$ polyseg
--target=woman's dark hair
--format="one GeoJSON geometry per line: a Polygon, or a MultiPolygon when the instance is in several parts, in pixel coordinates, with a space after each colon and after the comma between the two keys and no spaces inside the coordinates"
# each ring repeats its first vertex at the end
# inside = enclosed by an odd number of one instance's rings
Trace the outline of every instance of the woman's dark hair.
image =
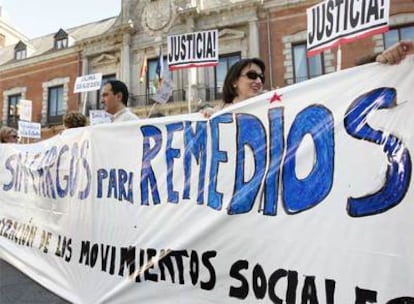
{"type": "Polygon", "coordinates": [[[223,99],[224,103],[232,103],[235,97],[238,96],[236,88],[235,89],[234,84],[240,76],[242,71],[245,67],[250,65],[255,64],[260,67],[263,74],[265,71],[265,64],[261,59],[257,58],[246,58],[248,59],[243,59],[239,61],[232,65],[228,71],[224,81],[223,88],[223,99]]]}
{"type": "Polygon", "coordinates": [[[128,89],[125,83],[121,81],[117,80],[110,80],[105,83],[106,84],[110,84],[111,86],[111,92],[112,90],[113,94],[122,93],[122,102],[126,107],[129,96],[129,94],[128,89]]]}

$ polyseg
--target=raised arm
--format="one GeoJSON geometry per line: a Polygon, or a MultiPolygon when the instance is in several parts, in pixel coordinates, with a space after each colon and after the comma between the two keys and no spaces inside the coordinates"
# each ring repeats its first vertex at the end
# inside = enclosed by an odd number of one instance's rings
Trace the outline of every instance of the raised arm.
{"type": "Polygon", "coordinates": [[[394,45],[384,51],[376,57],[376,61],[381,63],[388,64],[397,64],[402,60],[409,54],[413,54],[414,52],[414,41],[400,41],[394,45]]]}

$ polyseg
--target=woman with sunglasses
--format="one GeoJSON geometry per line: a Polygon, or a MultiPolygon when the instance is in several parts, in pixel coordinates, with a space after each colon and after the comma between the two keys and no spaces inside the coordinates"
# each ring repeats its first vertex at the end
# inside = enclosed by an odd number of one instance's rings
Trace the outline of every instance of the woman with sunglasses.
{"type": "Polygon", "coordinates": [[[243,59],[232,65],[225,78],[223,88],[223,102],[214,108],[204,109],[200,111],[207,118],[216,112],[228,106],[258,95],[263,92],[265,65],[261,59],[257,58],[246,58],[248,59],[243,59]]]}

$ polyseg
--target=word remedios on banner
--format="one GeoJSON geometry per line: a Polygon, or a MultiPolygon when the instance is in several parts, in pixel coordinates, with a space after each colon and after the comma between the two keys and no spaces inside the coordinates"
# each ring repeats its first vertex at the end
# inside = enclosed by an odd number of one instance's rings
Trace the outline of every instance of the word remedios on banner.
{"type": "MultiPolygon", "coordinates": [[[[177,204],[184,200],[190,200],[218,211],[223,209],[223,194],[218,189],[222,166],[227,163],[229,152],[220,149],[220,134],[222,125],[231,124],[235,126],[235,153],[233,189],[226,209],[229,215],[251,212],[256,201],[260,200],[261,211],[264,215],[276,216],[279,198],[288,215],[303,212],[323,202],[333,187],[335,154],[334,117],[328,108],[318,104],[309,106],[298,112],[284,139],[284,108],[278,107],[268,109],[268,133],[264,126],[264,122],[254,115],[225,113],[214,117],[208,121],[183,121],[165,124],[165,133],[155,125],[138,126],[142,135],[142,157],[138,166],[139,178],[134,177],[134,172],[119,168],[96,168],[96,198],[114,199],[144,206],[157,205],[161,203],[177,204]],[[314,164],[306,178],[299,178],[296,173],[296,154],[305,136],[311,136],[314,146],[314,164]],[[250,174],[245,170],[248,154],[252,156],[253,170],[250,174]],[[181,149],[173,146],[176,137],[183,138],[184,144],[181,149]],[[180,181],[174,178],[177,169],[184,178],[180,181]],[[139,191],[134,191],[136,179],[139,191]],[[161,170],[167,174],[155,174],[161,170]]],[[[347,213],[354,218],[382,213],[399,204],[408,191],[412,168],[410,153],[402,140],[393,134],[385,134],[381,130],[373,129],[366,121],[367,116],[374,111],[393,107],[397,91],[392,88],[378,88],[356,98],[348,108],[343,122],[348,135],[357,140],[376,145],[382,149],[387,168],[383,185],[379,190],[367,189],[367,195],[347,198],[347,213]]],[[[32,155],[18,153],[8,157],[4,166],[11,178],[2,185],[3,191],[33,192],[39,196],[53,198],[76,197],[82,200],[88,198],[91,193],[92,175],[88,153],[89,141],[84,141],[80,145],[53,147],[43,153],[32,155]]]]}
{"type": "MultiPolygon", "coordinates": [[[[226,113],[215,117],[208,122],[211,135],[210,151],[207,151],[207,122],[197,122],[194,130],[192,122],[179,122],[166,125],[167,138],[163,138],[161,130],[151,125],[140,127],[144,138],[140,185],[141,205],[149,205],[151,196],[154,205],[161,203],[157,179],[153,162],[161,153],[166,160],[163,172],[167,172],[164,183],[167,187],[167,202],[178,203],[180,198],[189,200],[192,186],[197,187],[197,203],[203,205],[207,196],[207,206],[216,210],[223,209],[223,194],[216,189],[220,181],[220,165],[227,162],[229,153],[220,149],[220,125],[233,123],[236,127],[235,145],[236,147],[235,176],[233,191],[227,211],[230,215],[250,212],[257,198],[261,198],[262,214],[274,216],[277,212],[279,193],[286,211],[290,214],[295,214],[309,209],[321,203],[330,192],[333,185],[335,150],[334,133],[334,119],[330,110],[321,105],[310,105],[297,114],[289,130],[285,144],[283,126],[283,108],[268,109],[269,140],[262,121],[253,115],[226,113]],[[303,138],[308,135],[312,137],[315,148],[315,161],[312,169],[306,178],[301,179],[296,176],[296,154],[303,138]],[[179,194],[174,185],[174,163],[180,159],[185,178],[183,192],[179,194]],[[245,170],[246,152],[247,148],[254,156],[254,170],[251,177],[245,170]],[[192,169],[192,157],[196,158],[198,166],[198,185],[193,185],[190,181],[192,169]],[[184,136],[184,151],[172,146],[174,136],[184,136]],[[209,172],[206,172],[209,159],[209,172]],[[207,176],[209,181],[206,186],[207,176]]],[[[381,146],[388,166],[383,187],[375,193],[368,188],[369,194],[357,198],[349,197],[347,203],[348,215],[358,217],[382,213],[400,203],[408,190],[412,166],[410,154],[403,141],[392,134],[385,136],[382,131],[371,128],[366,121],[366,117],[378,108],[383,109],[393,107],[396,94],[395,88],[379,88],[362,95],[351,104],[346,113],[344,121],[345,129],[350,136],[356,139],[381,146]]],[[[98,178],[98,188],[103,186],[104,178],[98,178]]],[[[114,185],[113,181],[106,184],[114,185]]]]}
{"type": "MultiPolygon", "coordinates": [[[[150,125],[140,126],[143,137],[143,151],[140,182],[139,181],[141,205],[150,205],[151,198],[154,205],[161,204],[160,185],[167,185],[167,202],[177,204],[180,199],[190,199],[191,187],[197,187],[197,203],[201,205],[207,200],[206,205],[216,210],[222,210],[223,194],[217,190],[220,173],[220,165],[228,161],[228,152],[220,150],[220,126],[224,124],[236,124],[236,155],[234,189],[227,211],[230,215],[250,212],[263,186],[262,205],[264,215],[276,215],[279,196],[279,183],[282,188],[282,196],[283,204],[288,213],[293,214],[307,210],[322,202],[332,188],[333,183],[335,150],[334,135],[334,120],[330,110],[320,105],[312,105],[300,112],[290,128],[287,138],[287,147],[284,146],[283,129],[283,108],[269,109],[269,141],[262,121],[253,115],[237,114],[235,118],[229,113],[218,116],[207,122],[178,122],[166,125],[167,134],[165,139],[160,128],[150,125]],[[312,136],[315,147],[316,160],[311,172],[305,179],[299,179],[296,175],[295,155],[302,140],[308,133],[312,136]],[[182,194],[177,191],[174,182],[174,164],[180,160],[185,179],[182,194]],[[245,171],[246,147],[253,153],[255,167],[254,174],[248,178],[245,171]],[[156,159],[162,156],[166,159],[163,169],[166,180],[160,181],[156,173],[156,166],[161,163],[156,159]],[[198,165],[198,185],[191,184],[192,161],[194,157],[198,165]],[[172,144],[175,136],[184,138],[184,150],[174,148],[172,144]],[[207,130],[209,126],[211,135],[211,150],[207,151],[207,130]],[[207,172],[207,161],[209,161],[209,172],[207,172]],[[209,183],[205,184],[208,177],[209,183]]],[[[348,109],[344,123],[348,134],[357,139],[383,146],[385,156],[388,160],[388,168],[384,186],[378,192],[357,198],[348,198],[348,214],[355,217],[381,213],[398,204],[407,193],[411,172],[411,159],[407,149],[401,140],[391,134],[385,137],[382,131],[371,129],[364,119],[375,109],[374,104],[383,108],[392,107],[396,93],[394,89],[380,88],[358,97],[348,109]],[[401,170],[392,170],[395,166],[401,170]]],[[[108,197],[135,202],[132,189],[134,175],[121,169],[102,169],[98,169],[98,198],[108,197]]]]}

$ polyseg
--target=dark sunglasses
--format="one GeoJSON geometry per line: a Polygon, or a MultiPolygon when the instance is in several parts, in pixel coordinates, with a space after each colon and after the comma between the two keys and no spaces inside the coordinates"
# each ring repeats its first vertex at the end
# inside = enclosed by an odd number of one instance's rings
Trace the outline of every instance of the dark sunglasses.
{"type": "Polygon", "coordinates": [[[255,71],[249,71],[244,74],[241,74],[241,76],[246,76],[248,79],[255,80],[258,78],[260,78],[261,82],[264,83],[265,79],[264,75],[261,72],[260,74],[255,71]]]}

